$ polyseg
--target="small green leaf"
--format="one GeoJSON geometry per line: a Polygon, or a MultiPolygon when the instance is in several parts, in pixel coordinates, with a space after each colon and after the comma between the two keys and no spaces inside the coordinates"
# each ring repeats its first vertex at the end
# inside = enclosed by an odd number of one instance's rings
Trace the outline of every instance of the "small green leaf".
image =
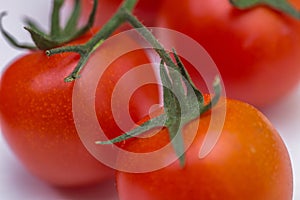
{"type": "Polygon", "coordinates": [[[130,138],[132,138],[139,135],[156,127],[161,127],[165,126],[166,117],[167,116],[163,114],[155,118],[153,118],[139,126],[128,132],[111,140],[105,141],[97,141],[94,143],[99,144],[112,144],[126,140],[130,138]]]}
{"type": "Polygon", "coordinates": [[[64,30],[64,34],[67,35],[69,35],[75,32],[76,30],[76,28],[78,24],[81,8],[80,4],[80,0],[76,0],[75,3],[72,13],[68,20],[64,30]]]}
{"type": "Polygon", "coordinates": [[[177,67],[178,66],[181,73],[185,79],[184,78],[184,82],[186,85],[188,90],[187,92],[187,96],[188,96],[192,93],[193,93],[197,96],[198,102],[202,103],[204,101],[202,93],[199,91],[193,82],[190,76],[186,70],[184,66],[184,65],[174,49],[173,48],[173,53],[177,63],[177,67]],[[192,92],[191,90],[192,88],[192,92]],[[192,87],[189,87],[190,86],[192,87]]]}
{"type": "Polygon", "coordinates": [[[173,84],[173,83],[170,78],[167,71],[163,61],[161,61],[160,66],[160,74],[163,87],[163,96],[164,106],[164,110],[167,115],[168,116],[172,116],[177,114],[173,112],[177,112],[176,108],[177,106],[176,100],[177,102],[176,95],[175,97],[173,90],[172,92],[173,84]],[[171,113],[173,114],[170,114],[171,113]]]}
{"type": "Polygon", "coordinates": [[[52,12],[51,23],[51,31],[50,35],[53,37],[59,37],[60,33],[61,35],[60,18],[60,11],[62,6],[64,2],[64,0],[54,0],[53,8],[52,12]]]}
{"type": "Polygon", "coordinates": [[[24,21],[24,22],[26,25],[26,27],[30,27],[30,29],[35,30],[35,32],[41,33],[41,34],[45,32],[45,30],[44,32],[40,26],[39,28],[39,25],[33,20],[29,18],[25,18],[24,21]]]}
{"type": "Polygon", "coordinates": [[[180,125],[180,119],[179,117],[179,121],[171,123],[173,124],[169,126],[168,127],[169,132],[170,136],[170,139],[171,141],[176,154],[178,156],[181,167],[183,167],[185,163],[185,156],[184,140],[182,134],[182,128],[180,125]]]}
{"type": "Polygon", "coordinates": [[[1,14],[0,12],[0,31],[10,44],[15,47],[23,49],[36,50],[38,49],[34,46],[30,44],[21,44],[10,34],[4,29],[2,25],[2,21],[3,17],[7,14],[6,12],[2,12],[1,14]]]}
{"type": "Polygon", "coordinates": [[[240,9],[248,9],[256,6],[263,5],[268,6],[279,11],[286,13],[298,19],[300,19],[300,14],[298,10],[290,3],[286,0],[229,0],[231,4],[240,9]]]}
{"type": "MultiPolygon", "coordinates": [[[[73,39],[78,37],[82,35],[87,32],[90,28],[92,28],[93,25],[95,20],[97,10],[98,0],[94,0],[93,8],[88,20],[88,22],[82,27],[78,30],[73,33],[74,34],[69,35],[69,38],[67,34],[64,34],[68,41],[73,40],[73,39]]],[[[66,30],[67,32],[70,30],[66,30]]],[[[75,10],[76,12],[76,9],[75,10]]]]}
{"type": "Polygon", "coordinates": [[[171,88],[172,84],[171,80],[170,79],[166,70],[166,66],[164,64],[163,60],[161,60],[160,65],[160,75],[162,83],[163,86],[169,88],[171,88]]]}
{"type": "MultiPolygon", "coordinates": [[[[2,24],[0,24],[0,31],[9,42],[15,47],[25,49],[34,49],[47,50],[55,48],[63,45],[77,38],[87,32],[93,25],[98,3],[98,0],[94,0],[94,5],[87,24],[80,28],[77,28],[78,21],[81,8],[80,5],[80,0],[76,0],[74,8],[72,13],[67,22],[66,26],[62,29],[60,26],[60,13],[64,0],[54,0],[54,3],[52,12],[51,25],[51,29],[49,34],[44,33],[44,31],[39,27],[37,23],[32,20],[27,18],[24,20],[26,24],[25,30],[29,32],[36,47],[30,46],[32,45],[22,44],[18,43],[15,38],[14,38],[3,29],[2,24]]],[[[6,13],[4,12],[0,14],[1,20],[6,13]]]]}
{"type": "Polygon", "coordinates": [[[232,4],[236,7],[242,9],[244,9],[259,5],[260,4],[262,4],[262,1],[260,0],[229,0],[231,4],[232,4]]]}
{"type": "Polygon", "coordinates": [[[30,34],[35,44],[38,48],[38,49],[42,50],[46,50],[50,48],[55,48],[53,47],[59,46],[59,43],[55,41],[54,41],[48,36],[44,34],[42,34],[33,29],[30,28],[32,27],[24,27],[30,34]]]}

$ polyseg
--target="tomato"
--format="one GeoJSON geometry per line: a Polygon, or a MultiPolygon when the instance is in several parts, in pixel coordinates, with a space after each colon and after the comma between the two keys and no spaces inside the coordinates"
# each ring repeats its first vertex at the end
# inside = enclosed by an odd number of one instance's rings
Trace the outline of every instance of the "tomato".
{"type": "MultiPolygon", "coordinates": [[[[163,168],[153,171],[142,173],[138,173],[118,171],[116,175],[117,188],[120,200],[138,199],[149,200],[164,200],[171,199],[184,200],[188,199],[193,200],[198,200],[202,199],[209,200],[215,199],[230,200],[236,199],[253,200],[253,199],[262,200],[270,199],[275,200],[292,200],[292,182],[293,184],[291,163],[288,152],[284,144],[279,135],[262,113],[248,104],[235,100],[226,100],[226,115],[220,137],[216,144],[206,156],[199,158],[199,151],[206,135],[210,134],[208,130],[212,116],[211,112],[207,112],[201,116],[198,120],[190,121],[183,129],[183,134],[185,142],[192,130],[196,130],[196,135],[191,145],[185,153],[186,159],[185,164],[182,168],[178,160],[163,168]]],[[[157,132],[157,129],[146,133],[143,138],[139,138],[125,144],[124,148],[130,152],[143,153],[150,153],[158,150],[162,147],[169,143],[169,137],[168,130],[165,128],[157,132]]],[[[121,154],[119,161],[120,168],[141,163],[131,157],[121,154]]],[[[169,157],[174,155],[174,151],[171,150],[161,154],[161,156],[155,160],[151,160],[150,163],[164,163],[169,157]]],[[[225,101],[221,100],[214,109],[216,119],[219,119],[222,114],[222,108],[225,101]]],[[[211,128],[209,131],[218,131],[211,128]]]]}
{"type": "MultiPolygon", "coordinates": [[[[228,0],[219,1],[215,0],[210,1],[206,0],[202,1],[197,0],[177,1],[166,0],[163,4],[158,18],[157,25],[163,27],[174,29],[188,35],[194,39],[206,49],[215,62],[219,69],[225,84],[225,87],[228,97],[240,100],[245,101],[256,106],[262,107],[274,102],[286,95],[299,83],[300,73],[300,44],[300,21],[264,6],[260,6],[245,10],[238,10],[231,5],[228,0]]],[[[201,85],[200,81],[197,82],[197,76],[192,72],[190,72],[193,79],[197,84],[201,85]]],[[[296,6],[300,6],[299,1],[292,1],[296,6]]],[[[188,70],[192,67],[187,66],[188,70]]]]}
{"type": "MultiPolygon", "coordinates": [[[[145,25],[150,26],[154,26],[155,22],[159,9],[160,6],[163,1],[159,1],[154,3],[150,0],[140,0],[137,4],[135,10],[134,8],[134,13],[145,25]]],[[[107,22],[110,18],[115,13],[122,2],[122,0],[99,0],[98,3],[97,13],[96,16],[95,25],[100,26],[107,22]]],[[[83,14],[82,21],[86,21],[87,20],[92,9],[93,4],[93,0],[86,0],[82,1],[82,6],[83,14]]],[[[73,2],[69,1],[69,5],[73,2]]]]}
{"type": "MultiPolygon", "coordinates": [[[[75,53],[66,53],[47,57],[43,51],[33,51],[19,58],[6,68],[1,77],[0,86],[0,122],[3,135],[10,147],[23,164],[34,174],[53,185],[66,187],[87,185],[97,183],[113,176],[113,170],[98,161],[90,154],[82,143],[77,133],[72,113],[72,95],[74,83],[65,83],[64,78],[69,75],[79,60],[79,55],[75,53]]],[[[93,55],[100,58],[95,63],[88,63],[89,69],[85,68],[84,70],[91,70],[103,59],[112,59],[110,64],[103,75],[97,90],[95,104],[99,121],[105,121],[110,129],[110,133],[117,135],[121,133],[117,125],[112,125],[114,119],[111,115],[111,107],[107,105],[111,100],[113,90],[120,77],[130,70],[142,64],[149,63],[149,59],[143,50],[138,50],[122,55],[120,51],[123,46],[137,45],[131,38],[120,43],[104,43],[93,55]],[[110,51],[119,52],[121,56],[113,60],[110,51]]],[[[151,105],[158,102],[158,90],[155,85],[141,87],[132,95],[129,106],[129,110],[133,120],[137,121],[147,114],[151,105]]],[[[92,36],[95,31],[90,31],[89,33],[77,40],[67,45],[72,45],[84,43],[92,36]]],[[[135,80],[142,79],[146,76],[156,78],[152,69],[138,74],[135,80]]],[[[119,105],[129,105],[121,99],[119,105]]],[[[102,123],[105,130],[109,128],[102,123]]],[[[126,85],[122,91],[126,93],[126,85]]],[[[83,112],[86,106],[82,105],[83,112]]]]}

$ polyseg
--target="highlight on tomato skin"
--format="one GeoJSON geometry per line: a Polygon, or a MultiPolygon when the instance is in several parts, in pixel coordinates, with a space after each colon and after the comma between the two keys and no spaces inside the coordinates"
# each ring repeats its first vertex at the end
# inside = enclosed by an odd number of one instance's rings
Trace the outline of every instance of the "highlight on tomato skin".
{"type": "MultiPolygon", "coordinates": [[[[65,83],[64,78],[70,74],[79,60],[79,55],[72,53],[59,54],[49,57],[45,55],[44,51],[34,51],[23,55],[7,67],[1,76],[0,83],[0,121],[2,133],[7,143],[21,163],[33,174],[52,185],[62,187],[79,187],[92,185],[113,178],[114,171],[100,162],[90,154],[80,139],[76,130],[72,113],[72,96],[74,83],[65,83]]],[[[134,68],[151,61],[142,49],[121,56],[108,66],[108,72],[103,74],[101,84],[107,87],[99,87],[95,104],[99,118],[105,130],[110,129],[109,133],[117,135],[123,132],[112,122],[111,107],[106,106],[111,102],[110,97],[116,83],[122,75],[134,68]]],[[[140,88],[133,96],[130,102],[129,109],[132,118],[137,121],[147,114],[150,107],[159,101],[157,84],[140,88]]],[[[101,59],[109,59],[110,51],[118,52],[122,50],[122,44],[111,44],[104,46],[105,50],[100,54],[98,50],[93,53],[100,58],[94,65],[99,65],[101,59]]],[[[84,36],[66,45],[83,44],[96,32],[91,30],[84,36]]],[[[136,81],[144,76],[156,78],[154,72],[149,69],[146,73],[140,72],[136,76],[136,81]]],[[[138,45],[133,39],[129,38],[121,43],[124,45],[138,45]]],[[[120,105],[127,105],[129,102],[124,102],[120,99],[120,105]]]]}
{"type": "MultiPolygon", "coordinates": [[[[231,98],[247,102],[257,107],[262,108],[277,102],[286,96],[299,84],[300,72],[299,64],[300,50],[300,21],[288,15],[265,6],[259,6],[244,10],[240,10],[232,6],[228,0],[217,1],[219,0],[203,1],[193,0],[181,1],[165,0],[161,8],[156,26],[173,29],[188,35],[194,39],[207,50],[220,70],[225,85],[227,96],[231,98]]],[[[197,86],[201,86],[201,81],[198,81],[198,76],[192,72],[188,64],[186,69],[190,70],[193,79],[197,86]]],[[[291,1],[296,7],[300,6],[299,1],[291,1]]],[[[170,39],[167,34],[165,38],[170,39]]],[[[175,42],[180,44],[180,40],[175,42]]]]}
{"type": "MultiPolygon", "coordinates": [[[[262,113],[253,107],[245,103],[239,101],[226,99],[226,116],[224,126],[221,135],[216,145],[206,157],[200,159],[198,155],[209,125],[211,118],[210,112],[204,114],[197,120],[192,121],[186,125],[183,131],[183,135],[191,134],[189,131],[197,127],[197,134],[195,139],[191,146],[186,153],[186,162],[183,168],[177,161],[164,168],[159,169],[155,171],[144,173],[132,173],[120,171],[116,173],[117,188],[120,200],[141,199],[148,200],[153,199],[158,200],[175,199],[182,200],[189,199],[194,200],[203,199],[207,200],[220,199],[225,200],[240,199],[251,200],[255,199],[260,200],[270,199],[275,200],[292,200],[293,192],[293,179],[291,161],[286,147],[278,133],[262,113]]],[[[143,153],[158,150],[170,142],[167,129],[163,129],[153,136],[152,132],[157,130],[146,132],[153,137],[145,138],[138,138],[125,144],[123,148],[131,152],[143,153]]],[[[131,165],[136,162],[123,154],[119,159],[120,169],[124,165],[131,165]]],[[[169,153],[161,154],[161,158],[152,162],[164,162],[165,158],[175,153],[171,149],[169,153]]],[[[223,103],[219,103],[214,109],[219,110],[223,103]]]]}

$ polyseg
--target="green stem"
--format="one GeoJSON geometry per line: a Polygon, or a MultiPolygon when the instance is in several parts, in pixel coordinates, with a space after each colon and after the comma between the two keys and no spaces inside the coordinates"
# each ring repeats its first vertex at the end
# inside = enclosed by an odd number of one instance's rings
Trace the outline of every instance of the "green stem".
{"type": "Polygon", "coordinates": [[[121,9],[121,13],[120,13],[136,30],[138,32],[151,44],[154,49],[165,63],[170,67],[171,67],[174,69],[178,68],[177,67],[170,56],[165,50],[162,44],[160,44],[158,40],[156,38],[147,27],[144,26],[132,13],[125,9],[121,9]]]}

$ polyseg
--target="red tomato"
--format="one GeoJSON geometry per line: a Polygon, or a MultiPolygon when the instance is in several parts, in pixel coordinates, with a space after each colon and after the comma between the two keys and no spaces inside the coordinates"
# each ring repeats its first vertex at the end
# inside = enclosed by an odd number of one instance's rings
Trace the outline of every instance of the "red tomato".
{"type": "MultiPolygon", "coordinates": [[[[163,1],[160,1],[154,2],[150,0],[139,0],[134,11],[134,13],[145,25],[150,26],[154,26],[155,22],[160,6],[163,1]]],[[[101,26],[108,21],[117,10],[120,5],[123,1],[121,0],[99,0],[98,3],[97,15],[96,16],[95,25],[100,26],[101,26]]],[[[84,0],[82,1],[82,5],[83,15],[82,20],[85,21],[87,20],[92,9],[93,4],[93,0],[84,0]]],[[[72,2],[69,0],[70,5],[73,1],[72,2]]]]}
{"type": "MultiPolygon", "coordinates": [[[[253,107],[245,103],[234,100],[227,100],[225,122],[218,141],[212,150],[205,158],[198,158],[199,151],[205,137],[208,133],[208,129],[212,115],[208,112],[201,116],[199,120],[190,121],[183,129],[183,136],[187,139],[192,130],[197,130],[196,136],[186,153],[186,161],[183,169],[177,160],[168,166],[151,172],[139,173],[117,172],[116,177],[118,191],[120,200],[142,199],[145,200],[167,200],[171,199],[182,200],[197,200],[201,199],[210,200],[216,199],[229,200],[237,199],[250,200],[256,199],[261,200],[271,199],[274,200],[291,200],[293,184],[291,162],[286,148],[278,133],[261,113],[253,107]]],[[[123,147],[131,152],[142,153],[149,153],[159,149],[169,143],[169,134],[167,129],[163,129],[153,136],[153,130],[143,136],[151,135],[149,138],[139,138],[128,143],[123,147]]],[[[130,157],[125,156],[119,158],[119,163],[121,167],[134,165],[135,160],[130,157]]],[[[174,151],[171,150],[161,155],[159,159],[150,161],[157,163],[164,163],[169,157],[174,155],[174,151]]],[[[222,109],[223,103],[218,103],[215,108],[217,120],[222,114],[222,109]]],[[[209,131],[216,131],[212,129],[209,131]]]]}
{"type": "MultiPolygon", "coordinates": [[[[20,160],[32,173],[56,186],[81,186],[99,182],[113,175],[113,171],[91,156],[80,140],[76,130],[72,113],[72,94],[74,83],[65,83],[64,78],[72,71],[79,59],[78,54],[72,53],[61,54],[48,57],[41,50],[27,54],[18,59],[7,68],[2,75],[0,83],[0,121],[3,134],[9,145],[15,154],[20,160]]],[[[111,94],[114,86],[120,77],[131,69],[145,63],[149,63],[149,59],[142,49],[122,55],[110,64],[107,69],[109,73],[105,73],[98,85],[105,85],[97,90],[96,96],[99,101],[95,103],[100,122],[105,121],[107,125],[102,123],[105,130],[110,128],[110,134],[120,134],[119,128],[114,124],[110,106],[106,106],[110,101],[111,94]],[[104,106],[100,103],[105,101],[104,106]]],[[[147,114],[151,105],[158,102],[158,90],[155,85],[140,87],[132,97],[129,107],[130,113],[136,122],[147,114]]],[[[133,40],[129,39],[121,44],[104,43],[100,55],[97,50],[94,55],[99,57],[99,60],[109,57],[112,50],[118,52],[122,45],[137,45],[133,40]]],[[[138,73],[138,78],[149,77],[155,78],[154,72],[150,70],[138,73]]],[[[69,44],[79,44],[85,42],[91,37],[93,32],[91,32],[80,39],[69,44]]],[[[121,105],[128,104],[120,99],[121,105]]],[[[126,92],[126,85],[122,91],[126,92]]]]}
{"type": "MultiPolygon", "coordinates": [[[[157,25],[177,30],[188,35],[194,39],[205,48],[212,57],[220,71],[224,82],[227,95],[231,98],[238,99],[259,106],[264,106],[277,100],[288,93],[299,83],[300,73],[300,21],[284,14],[262,6],[242,11],[235,8],[226,0],[221,1],[217,0],[191,0],[183,1],[166,0],[162,6],[157,25]]],[[[201,85],[200,80],[197,84],[197,76],[190,72],[196,84],[201,85]]],[[[299,1],[293,3],[300,6],[299,1]]],[[[189,70],[192,67],[187,66],[189,70]]]]}

